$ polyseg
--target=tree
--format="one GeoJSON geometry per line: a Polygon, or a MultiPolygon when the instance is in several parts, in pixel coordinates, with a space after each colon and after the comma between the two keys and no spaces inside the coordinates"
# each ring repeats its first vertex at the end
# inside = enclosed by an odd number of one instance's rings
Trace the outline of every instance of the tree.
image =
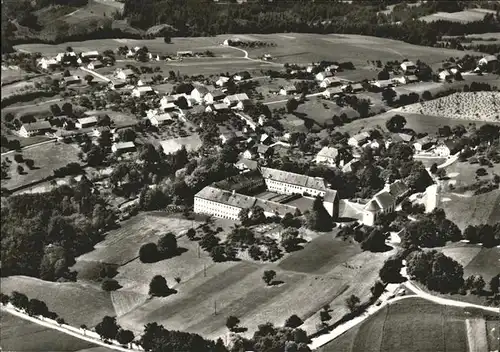
{"type": "Polygon", "coordinates": [[[95,327],[95,331],[100,335],[101,339],[114,339],[117,335],[118,332],[120,328],[116,321],[116,317],[105,316],[100,323],[98,323],[95,327]]]}
{"type": "Polygon", "coordinates": [[[273,281],[276,276],[276,272],[273,270],[266,270],[265,272],[264,270],[263,278],[262,276],[264,282],[269,286],[273,281]]]}
{"type": "Polygon", "coordinates": [[[303,324],[303,320],[299,317],[297,315],[293,314],[285,321],[285,327],[296,328],[303,324]]]}
{"type": "Polygon", "coordinates": [[[103,290],[108,292],[117,290],[117,289],[121,288],[121,286],[118,282],[118,281],[114,279],[107,278],[103,280],[101,284],[101,287],[103,290]]]}
{"type": "Polygon", "coordinates": [[[477,229],[474,225],[468,225],[465,229],[463,235],[464,239],[468,240],[471,243],[478,243],[479,241],[479,237],[477,229]]]}
{"type": "Polygon", "coordinates": [[[480,294],[482,293],[484,289],[486,284],[482,276],[480,275],[470,275],[472,276],[468,277],[464,285],[470,289],[472,293],[476,294],[480,294]]]}
{"type": "Polygon", "coordinates": [[[61,325],[66,324],[65,320],[61,317],[58,317],[56,320],[57,324],[61,325]]]}
{"type": "Polygon", "coordinates": [[[50,105],[50,109],[51,111],[53,116],[59,116],[61,114],[61,110],[58,104],[52,104],[50,105]]]}
{"type": "Polygon", "coordinates": [[[401,115],[396,115],[392,117],[386,122],[386,126],[389,131],[394,132],[399,132],[403,129],[407,122],[405,118],[401,115]]]}
{"type": "Polygon", "coordinates": [[[86,74],[84,78],[87,83],[88,84],[90,85],[94,79],[94,76],[89,74],[87,76],[86,74]]]}
{"type": "Polygon", "coordinates": [[[148,243],[146,244],[145,244],[140,247],[139,256],[141,262],[146,263],[151,263],[157,261],[159,256],[157,245],[154,243],[148,243]]]}
{"type": "Polygon", "coordinates": [[[297,245],[299,241],[298,237],[299,233],[297,229],[293,228],[287,228],[281,235],[281,244],[287,253],[295,250],[297,249],[297,245]]]}
{"type": "Polygon", "coordinates": [[[396,92],[390,88],[386,88],[382,93],[383,100],[384,100],[390,105],[393,103],[394,99],[396,96],[396,92]]]}
{"type": "Polygon", "coordinates": [[[136,133],[133,129],[129,128],[125,128],[127,129],[120,130],[118,133],[120,140],[125,142],[130,141],[135,141],[136,137],[136,133]]]}
{"type": "Polygon", "coordinates": [[[400,273],[401,269],[403,265],[401,259],[397,258],[388,258],[384,263],[383,267],[380,269],[379,274],[381,280],[386,283],[399,283],[403,281],[403,278],[400,273]]]}
{"type": "Polygon", "coordinates": [[[190,228],[186,233],[186,235],[190,240],[194,240],[194,239],[196,236],[196,230],[194,228],[190,228]]]}
{"type": "Polygon", "coordinates": [[[124,345],[128,344],[133,341],[135,337],[133,332],[129,330],[126,330],[120,329],[116,335],[116,339],[120,344],[124,345]]]}
{"type": "Polygon", "coordinates": [[[355,312],[359,307],[360,300],[356,295],[352,295],[346,299],[346,305],[351,312],[355,312]]]}
{"type": "Polygon", "coordinates": [[[222,262],[226,261],[226,257],[225,246],[223,245],[215,245],[210,251],[210,255],[212,258],[214,262],[222,262]]]}
{"type": "Polygon", "coordinates": [[[492,277],[489,284],[491,292],[494,294],[498,294],[499,293],[500,283],[500,273],[492,277]]]}
{"type": "Polygon", "coordinates": [[[157,276],[154,276],[150,283],[149,288],[149,293],[151,296],[155,296],[164,297],[170,294],[171,293],[166,281],[164,277],[160,275],[155,275],[157,276]]]}
{"type": "Polygon", "coordinates": [[[25,163],[26,165],[29,169],[33,169],[34,165],[34,160],[32,159],[25,159],[25,163]]]}
{"type": "Polygon", "coordinates": [[[377,76],[378,80],[388,80],[390,78],[389,73],[388,71],[384,69],[385,70],[380,71],[377,76]]]}
{"type": "Polygon", "coordinates": [[[162,236],[158,242],[158,250],[161,255],[168,257],[176,254],[178,249],[176,236],[171,232],[170,232],[162,236]]]}
{"type": "Polygon", "coordinates": [[[2,293],[0,293],[0,303],[4,305],[8,304],[10,300],[10,299],[9,295],[2,293]]]}
{"type": "Polygon", "coordinates": [[[66,102],[66,103],[63,104],[61,108],[63,113],[68,116],[71,116],[73,113],[73,108],[71,103],[66,102]]]}
{"type": "Polygon", "coordinates": [[[39,316],[37,315],[47,316],[49,312],[48,308],[44,302],[37,299],[31,299],[28,304],[27,311],[28,314],[32,316],[39,316]]]}
{"type": "Polygon", "coordinates": [[[13,306],[19,309],[27,309],[29,302],[29,301],[26,295],[22,293],[16,292],[18,291],[13,291],[11,295],[10,302],[13,306]]]}
{"type": "Polygon", "coordinates": [[[332,316],[330,314],[328,309],[324,309],[320,311],[320,319],[322,323],[326,323],[327,321],[331,320],[332,316]]]}
{"type": "Polygon", "coordinates": [[[167,34],[164,36],[164,43],[169,44],[171,43],[171,36],[167,34]]]}
{"type": "Polygon", "coordinates": [[[226,321],[226,326],[230,331],[234,331],[235,329],[238,325],[240,323],[240,319],[234,316],[229,316],[226,321]]]}
{"type": "Polygon", "coordinates": [[[432,99],[432,94],[427,90],[423,92],[422,95],[422,99],[426,100],[427,101],[432,99]]]}
{"type": "Polygon", "coordinates": [[[297,108],[299,104],[297,100],[293,98],[292,98],[288,100],[286,104],[286,110],[289,114],[290,113],[294,112],[297,108]]]}
{"type": "Polygon", "coordinates": [[[314,199],[313,208],[306,216],[306,225],[309,229],[317,231],[330,231],[332,228],[332,220],[330,216],[324,207],[322,199],[318,196],[314,199]]]}
{"type": "Polygon", "coordinates": [[[372,294],[373,297],[380,297],[380,296],[385,290],[385,286],[382,282],[378,281],[376,281],[374,285],[375,286],[372,286],[370,290],[372,294]]]}
{"type": "Polygon", "coordinates": [[[361,248],[364,250],[368,250],[374,252],[380,252],[385,250],[386,246],[385,241],[386,237],[382,231],[378,229],[374,229],[366,238],[361,244],[361,248]]]}

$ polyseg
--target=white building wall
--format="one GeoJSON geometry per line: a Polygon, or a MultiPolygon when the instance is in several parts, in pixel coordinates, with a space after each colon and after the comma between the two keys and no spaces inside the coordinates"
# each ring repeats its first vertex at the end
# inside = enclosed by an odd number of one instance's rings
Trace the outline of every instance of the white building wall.
{"type": "Polygon", "coordinates": [[[228,219],[235,220],[239,220],[239,214],[242,208],[235,207],[228,205],[216,202],[211,201],[197,197],[195,197],[194,202],[194,212],[198,213],[211,215],[215,217],[228,219]]]}

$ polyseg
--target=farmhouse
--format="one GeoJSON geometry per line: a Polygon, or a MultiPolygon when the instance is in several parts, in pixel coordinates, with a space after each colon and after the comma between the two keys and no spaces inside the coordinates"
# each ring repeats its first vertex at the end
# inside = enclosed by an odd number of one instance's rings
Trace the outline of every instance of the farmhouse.
{"type": "Polygon", "coordinates": [[[202,142],[198,134],[195,134],[187,137],[177,138],[161,141],[160,144],[165,154],[172,154],[178,151],[184,146],[188,152],[197,150],[202,147],[202,142]]]}
{"type": "Polygon", "coordinates": [[[130,69],[117,69],[115,72],[116,79],[117,78],[122,80],[126,80],[131,79],[136,77],[136,75],[134,71],[130,69]]]}
{"type": "Polygon", "coordinates": [[[223,102],[229,106],[236,109],[243,110],[246,105],[250,104],[250,100],[246,93],[238,93],[240,94],[236,94],[228,96],[223,99],[223,102]]]}
{"type": "Polygon", "coordinates": [[[370,134],[367,132],[362,132],[353,136],[348,139],[348,145],[350,145],[354,147],[358,147],[361,146],[366,143],[369,138],[370,138],[370,134]]]}
{"type": "Polygon", "coordinates": [[[208,112],[225,112],[230,110],[228,109],[230,109],[228,105],[224,103],[218,103],[216,104],[210,105],[206,107],[205,111],[208,112]]]}
{"type": "Polygon", "coordinates": [[[163,125],[172,120],[172,116],[168,113],[163,113],[161,114],[151,114],[153,115],[147,117],[151,123],[151,125],[158,127],[163,125]]]}
{"type": "Polygon", "coordinates": [[[414,74],[417,68],[415,64],[411,61],[406,61],[402,63],[401,64],[400,66],[401,68],[405,74],[414,74]]]}
{"type": "Polygon", "coordinates": [[[413,146],[417,152],[420,152],[428,150],[433,146],[435,145],[436,141],[430,137],[428,136],[426,136],[415,141],[413,145],[413,146]]]}
{"type": "Polygon", "coordinates": [[[334,64],[330,65],[325,68],[325,72],[337,72],[339,70],[339,66],[334,64]]]}
{"type": "Polygon", "coordinates": [[[340,87],[331,87],[329,88],[328,88],[322,93],[325,99],[330,99],[344,93],[340,87]]]}
{"type": "Polygon", "coordinates": [[[101,136],[104,131],[110,131],[110,127],[108,126],[97,126],[99,127],[94,127],[92,131],[92,135],[97,138],[101,136]]]}
{"type": "Polygon", "coordinates": [[[205,102],[208,104],[215,104],[213,103],[222,100],[226,97],[226,94],[221,91],[222,90],[217,89],[215,90],[207,93],[204,97],[205,102]]]}
{"type": "Polygon", "coordinates": [[[51,130],[51,126],[49,122],[47,121],[40,121],[35,123],[23,124],[20,129],[19,133],[21,136],[26,138],[35,135],[43,134],[51,130]]]}
{"type": "Polygon", "coordinates": [[[287,86],[280,89],[279,94],[284,96],[289,95],[295,94],[297,91],[295,87],[296,86],[291,85],[289,86],[287,86]]]}
{"type": "Polygon", "coordinates": [[[73,58],[71,59],[76,60],[77,56],[75,52],[71,51],[72,52],[68,52],[58,53],[55,58],[57,61],[63,64],[70,61],[68,58],[73,58]]]}
{"type": "Polygon", "coordinates": [[[320,86],[322,88],[326,88],[332,86],[337,86],[341,85],[341,81],[338,78],[334,77],[328,77],[321,81],[320,86]]]}
{"type": "Polygon", "coordinates": [[[234,139],[240,139],[243,137],[243,133],[240,131],[232,132],[234,131],[225,131],[221,133],[219,137],[221,140],[222,144],[224,144],[228,142],[229,140],[234,139]]]}
{"type": "Polygon", "coordinates": [[[329,166],[336,166],[339,153],[337,148],[329,147],[325,146],[320,150],[316,156],[315,161],[320,164],[325,164],[329,166]]]}
{"type": "Polygon", "coordinates": [[[407,76],[397,77],[393,79],[395,81],[401,84],[406,84],[418,82],[419,80],[416,75],[409,75],[407,76]]]}
{"type": "Polygon", "coordinates": [[[70,75],[72,76],[64,77],[62,83],[67,86],[73,84],[77,84],[81,82],[81,81],[80,77],[75,75],[70,75]]]}
{"type": "Polygon", "coordinates": [[[156,95],[156,93],[151,86],[141,86],[133,89],[131,95],[134,97],[138,97],[138,98],[147,96],[156,95]]]}
{"type": "Polygon", "coordinates": [[[56,69],[60,67],[60,62],[55,59],[50,59],[42,58],[38,63],[37,65],[41,67],[42,69],[49,70],[56,69]]]}
{"type": "Polygon", "coordinates": [[[115,143],[111,146],[112,152],[119,154],[128,152],[132,152],[136,150],[136,148],[134,142],[130,141],[129,142],[125,142],[115,143]]]}
{"type": "Polygon", "coordinates": [[[442,81],[446,81],[451,80],[452,76],[452,74],[447,70],[442,70],[438,75],[440,80],[442,81]]]}
{"type": "Polygon", "coordinates": [[[176,55],[179,57],[191,57],[193,56],[193,52],[191,51],[177,51],[176,55]]]}
{"type": "Polygon", "coordinates": [[[386,184],[384,188],[373,196],[373,198],[363,207],[363,224],[369,226],[373,226],[378,215],[385,213],[393,212],[398,202],[408,193],[409,189],[400,179],[391,184],[386,184]]]}
{"type": "Polygon", "coordinates": [[[498,65],[498,59],[496,56],[492,55],[488,55],[480,59],[478,63],[478,66],[482,69],[489,71],[494,71],[498,65]]]}
{"type": "Polygon", "coordinates": [[[386,87],[391,87],[394,85],[394,81],[390,79],[386,80],[378,80],[371,82],[371,86],[381,89],[388,88],[386,87]]]}
{"type": "Polygon", "coordinates": [[[96,60],[99,58],[99,54],[98,51],[91,51],[87,52],[82,52],[80,55],[81,58],[83,59],[92,60],[96,60]]]}
{"type": "Polygon", "coordinates": [[[235,163],[235,167],[240,170],[256,170],[258,167],[258,162],[254,160],[242,158],[237,162],[235,163]]]}
{"type": "Polygon", "coordinates": [[[205,95],[209,93],[209,91],[206,87],[202,86],[198,86],[191,91],[190,96],[198,103],[202,103],[204,100],[205,95]]]}
{"type": "Polygon", "coordinates": [[[444,157],[448,157],[457,153],[462,149],[460,144],[456,140],[450,139],[449,139],[437,145],[434,151],[438,156],[444,157]]]}
{"type": "Polygon", "coordinates": [[[232,39],[228,39],[224,40],[223,45],[226,46],[232,46],[232,45],[240,42],[242,41],[238,38],[234,38],[232,39]]]}
{"type": "Polygon", "coordinates": [[[152,78],[153,77],[143,77],[137,81],[137,86],[147,86],[153,84],[154,82],[152,78]]]}
{"type": "Polygon", "coordinates": [[[331,72],[327,72],[326,71],[322,72],[320,72],[314,76],[317,81],[324,81],[326,78],[333,77],[333,74],[331,72]]]}
{"type": "Polygon", "coordinates": [[[342,89],[343,91],[353,93],[361,91],[364,89],[361,83],[356,83],[354,84],[349,84],[342,86],[342,89]]]}
{"type": "Polygon", "coordinates": [[[87,117],[78,119],[75,125],[78,129],[81,129],[91,127],[96,125],[98,121],[97,117],[95,116],[89,116],[91,117],[87,117]]]}
{"type": "Polygon", "coordinates": [[[88,69],[93,70],[104,67],[104,65],[101,61],[97,60],[90,62],[87,66],[88,69]]]}
{"type": "Polygon", "coordinates": [[[226,86],[230,79],[229,77],[221,76],[216,82],[215,84],[220,87],[222,87],[226,86]]]}
{"type": "Polygon", "coordinates": [[[243,71],[236,74],[232,77],[234,81],[239,81],[244,80],[252,78],[251,77],[250,73],[247,71],[243,71]]]}

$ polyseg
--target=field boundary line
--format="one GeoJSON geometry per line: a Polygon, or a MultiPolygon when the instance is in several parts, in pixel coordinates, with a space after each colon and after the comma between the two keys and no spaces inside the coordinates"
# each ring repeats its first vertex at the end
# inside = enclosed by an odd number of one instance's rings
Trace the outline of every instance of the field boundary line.
{"type": "MultiPolygon", "coordinates": [[[[100,346],[119,351],[125,352],[138,351],[142,351],[142,349],[135,349],[123,347],[122,345],[117,345],[112,343],[108,344],[97,338],[94,338],[87,335],[81,334],[59,325],[32,317],[14,308],[7,306],[1,305],[0,309],[5,311],[13,315],[36,324],[55,330],[88,342],[93,343],[100,346]]],[[[72,327],[73,329],[77,328],[72,327]]]]}

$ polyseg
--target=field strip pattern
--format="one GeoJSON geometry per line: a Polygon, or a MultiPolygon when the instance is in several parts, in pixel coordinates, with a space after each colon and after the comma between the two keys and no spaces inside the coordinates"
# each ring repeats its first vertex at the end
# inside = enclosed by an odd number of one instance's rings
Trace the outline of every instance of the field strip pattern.
{"type": "Polygon", "coordinates": [[[474,319],[466,319],[466,325],[467,337],[469,352],[488,352],[488,346],[486,326],[485,319],[476,318],[474,319]]]}

